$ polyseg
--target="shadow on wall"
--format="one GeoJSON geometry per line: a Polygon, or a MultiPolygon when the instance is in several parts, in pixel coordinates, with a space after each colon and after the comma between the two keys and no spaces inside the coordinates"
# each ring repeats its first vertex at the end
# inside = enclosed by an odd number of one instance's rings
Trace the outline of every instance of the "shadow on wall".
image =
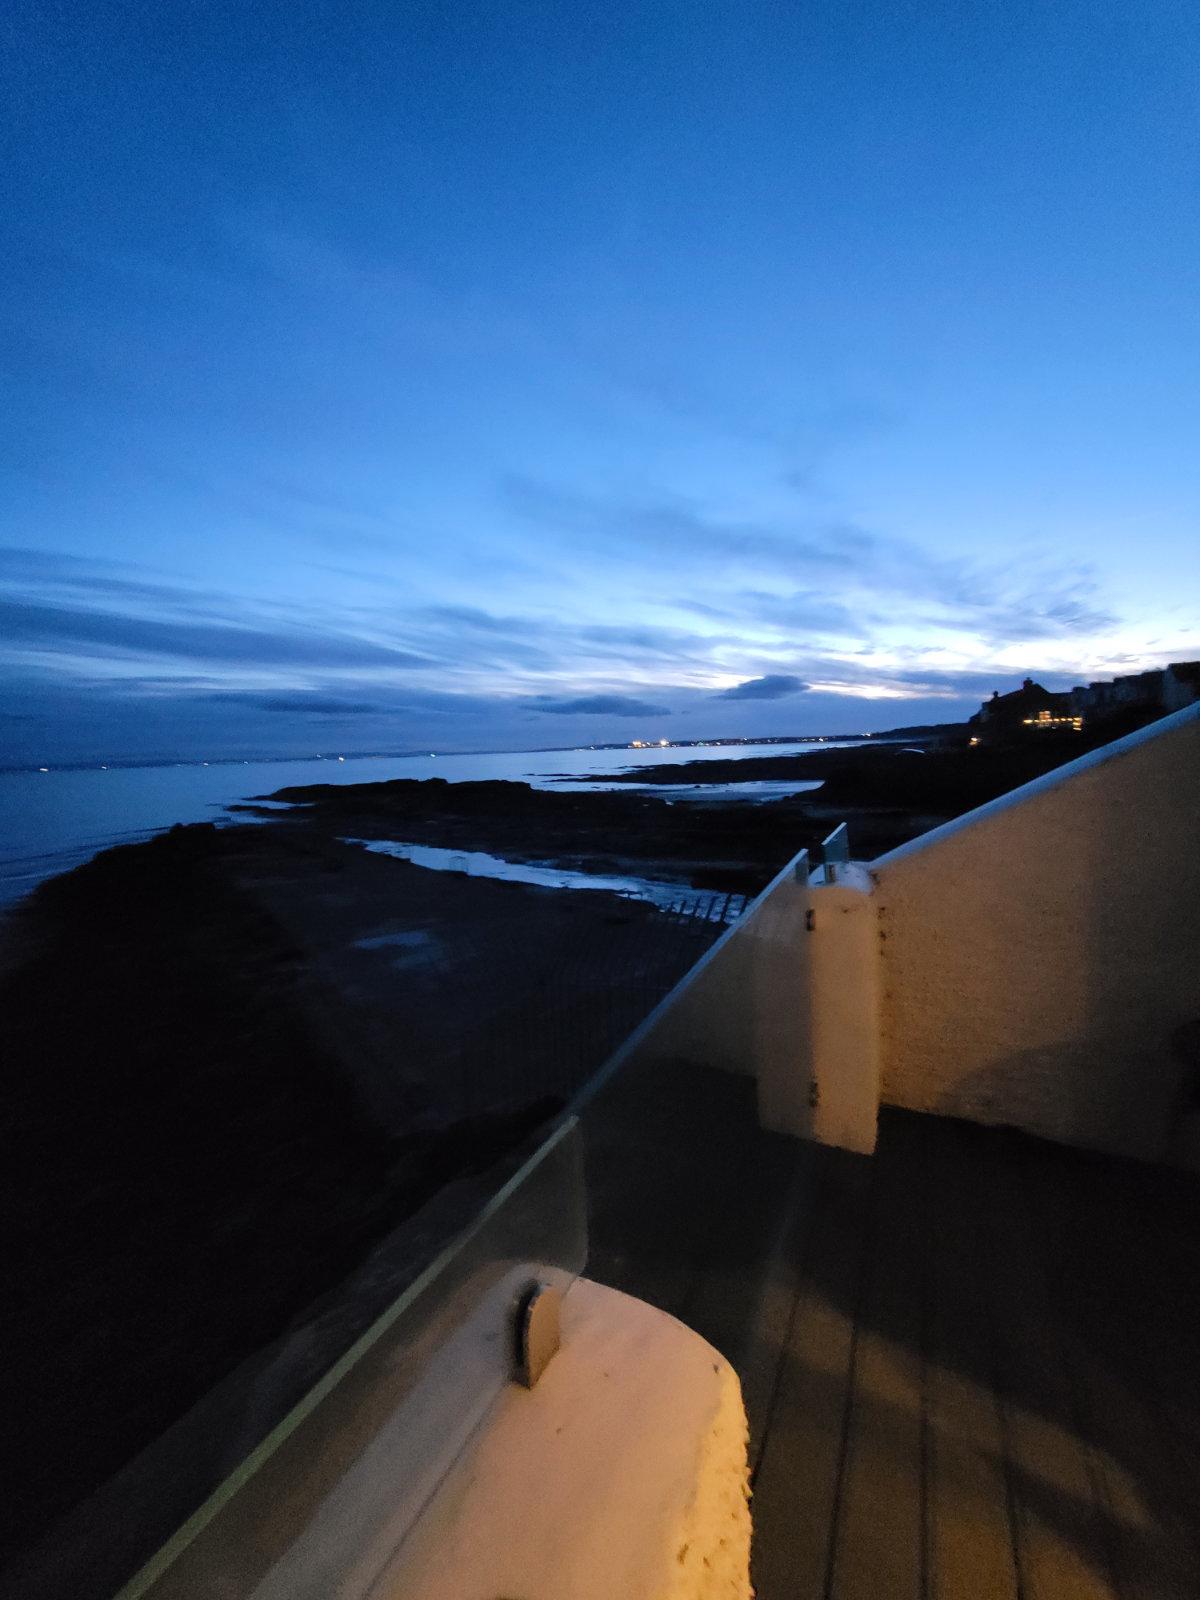
{"type": "Polygon", "coordinates": [[[1190,1088],[1185,1062],[1172,1042],[1179,1028],[1200,1016],[1200,853],[1195,849],[1200,778],[1200,708],[1192,708],[1084,758],[874,863],[884,953],[883,1100],[889,1104],[1022,1128],[1065,1142],[1153,1160],[1180,1159],[1187,1145],[1181,1122],[1190,1088]]]}

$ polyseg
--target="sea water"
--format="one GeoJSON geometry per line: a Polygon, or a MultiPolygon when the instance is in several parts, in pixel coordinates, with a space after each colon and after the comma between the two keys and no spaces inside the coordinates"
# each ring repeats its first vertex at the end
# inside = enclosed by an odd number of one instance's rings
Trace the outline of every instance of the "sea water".
{"type": "MultiPolygon", "coordinates": [[[[586,749],[383,756],[184,764],[0,773],[0,904],[18,899],[43,879],[78,865],[106,847],[141,840],[176,823],[232,820],[228,807],[284,788],[321,783],[350,784],[405,778],[443,778],[450,782],[489,780],[525,781],[539,788],[600,789],[617,787],[615,776],[642,767],[702,760],[734,760],[802,754],[837,746],[835,741],[775,745],[712,745],[703,747],[586,749]]],[[[811,783],[770,781],[716,786],[654,785],[652,791],[667,800],[728,799],[761,800],[814,787],[811,783]]]]}

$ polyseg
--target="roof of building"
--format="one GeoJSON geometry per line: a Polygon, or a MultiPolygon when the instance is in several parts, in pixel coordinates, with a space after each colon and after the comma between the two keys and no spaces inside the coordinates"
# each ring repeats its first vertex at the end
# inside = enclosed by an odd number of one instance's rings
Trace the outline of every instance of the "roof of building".
{"type": "Polygon", "coordinates": [[[1019,689],[1002,694],[996,690],[991,698],[983,703],[979,712],[971,720],[987,721],[997,717],[1002,720],[1019,718],[1031,710],[1065,706],[1066,694],[1051,691],[1027,677],[1019,689]]]}

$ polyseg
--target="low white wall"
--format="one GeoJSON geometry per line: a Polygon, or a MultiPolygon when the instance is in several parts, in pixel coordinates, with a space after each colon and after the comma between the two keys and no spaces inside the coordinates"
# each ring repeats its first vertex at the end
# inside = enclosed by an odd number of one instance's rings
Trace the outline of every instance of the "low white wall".
{"type": "Polygon", "coordinates": [[[562,1346],[533,1390],[509,1386],[398,1552],[369,1588],[377,1600],[750,1600],[747,1428],[737,1375],[708,1343],[665,1313],[610,1289],[579,1279],[563,1299],[562,1346]]]}
{"type": "Polygon", "coordinates": [[[1144,1158],[1196,1164],[1200,1111],[1187,1112],[1187,1069],[1171,1040],[1178,1027],[1200,1019],[1200,710],[1197,704],[1093,752],[874,861],[841,866],[832,885],[797,856],[631,1038],[611,1064],[614,1070],[654,1058],[677,1058],[749,1073],[757,1079],[761,1121],[770,1128],[860,1151],[873,1150],[878,1103],[1019,1127],[1060,1141],[1144,1158]]]}
{"type": "Polygon", "coordinates": [[[862,1153],[874,1151],[879,1100],[880,978],[879,944],[872,880],[863,864],[842,863],[831,880],[828,868],[819,870],[810,881],[804,946],[806,982],[796,1001],[804,1019],[803,1049],[785,1060],[779,1051],[758,1061],[759,1117],[765,1127],[862,1153]]]}
{"type": "Polygon", "coordinates": [[[1178,1151],[1185,1068],[1170,1045],[1173,1030],[1200,1017],[1200,705],[1144,728],[880,858],[872,864],[882,941],[881,1075],[885,1103],[1018,1127],[1062,1141],[1150,1159],[1173,1159],[1178,1151]]]}
{"type": "Polygon", "coordinates": [[[866,1153],[874,1149],[878,1101],[878,964],[869,879],[860,867],[841,866],[837,883],[825,885],[821,872],[810,879],[807,852],[799,853],[630,1038],[610,1063],[609,1071],[632,1069],[653,1059],[681,1060],[746,1073],[757,1079],[760,1120],[768,1128],[866,1153]]]}

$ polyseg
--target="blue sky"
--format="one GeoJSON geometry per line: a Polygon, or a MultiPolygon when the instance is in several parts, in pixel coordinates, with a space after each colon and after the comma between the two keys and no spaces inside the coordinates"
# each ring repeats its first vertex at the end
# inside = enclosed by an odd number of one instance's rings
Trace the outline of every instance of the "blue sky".
{"type": "Polygon", "coordinates": [[[1185,3],[689,4],[104,4],[19,8],[4,49],[6,275],[0,294],[6,424],[0,436],[0,735],[8,761],[526,746],[728,733],[854,731],[957,716],[1030,671],[1055,686],[1200,653],[1200,12],[1185,3]]]}

